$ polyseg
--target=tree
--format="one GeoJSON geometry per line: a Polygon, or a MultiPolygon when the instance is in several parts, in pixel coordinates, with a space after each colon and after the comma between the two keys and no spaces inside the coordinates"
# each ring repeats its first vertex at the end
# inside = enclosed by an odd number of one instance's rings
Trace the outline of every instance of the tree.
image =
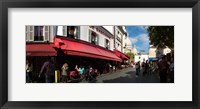
{"type": "Polygon", "coordinates": [[[155,46],[159,48],[165,48],[166,46],[172,49],[174,48],[174,26],[149,26],[147,30],[149,34],[150,44],[155,46]]]}
{"type": "Polygon", "coordinates": [[[134,58],[134,54],[131,52],[127,52],[126,55],[130,57],[130,60],[133,60],[134,58]]]}

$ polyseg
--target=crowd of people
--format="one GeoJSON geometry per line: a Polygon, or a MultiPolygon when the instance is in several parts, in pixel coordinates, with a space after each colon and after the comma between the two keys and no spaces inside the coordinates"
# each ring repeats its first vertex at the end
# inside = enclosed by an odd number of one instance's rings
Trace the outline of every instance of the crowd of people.
{"type": "Polygon", "coordinates": [[[136,62],[137,63],[132,62],[133,71],[137,72],[136,73],[136,77],[138,77],[139,73],[140,74],[144,76],[146,75],[157,74],[159,76],[160,82],[161,83],[168,83],[166,82],[174,83],[174,55],[169,53],[170,54],[164,55],[158,60],[149,61],[149,60],[144,61],[141,63],[140,61],[136,62]],[[142,71],[144,72],[140,73],[142,69],[142,71]]]}
{"type": "Polygon", "coordinates": [[[80,65],[81,66],[76,65],[74,69],[74,71],[69,71],[68,64],[66,63],[64,63],[62,68],[61,75],[61,82],[64,83],[71,81],[78,81],[76,82],[84,80],[89,81],[96,80],[96,78],[99,74],[97,69],[95,69],[90,66],[89,65],[86,69],[84,66],[80,65]]]}
{"type": "Polygon", "coordinates": [[[64,83],[71,82],[75,82],[86,81],[88,82],[95,81],[97,76],[98,76],[105,73],[115,72],[116,71],[116,67],[114,64],[112,65],[109,63],[102,64],[95,67],[94,65],[92,66],[87,64],[83,65],[70,65],[66,62],[64,62],[61,68],[57,68],[54,66],[56,66],[55,64],[49,56],[46,61],[43,64],[40,70],[36,79],[33,79],[33,65],[29,60],[26,60],[26,83],[29,83],[34,82],[33,80],[36,82],[41,82],[41,83],[45,82],[46,83],[51,83],[55,82],[55,73],[56,69],[59,73],[58,75],[58,82],[64,83]]]}
{"type": "MultiPolygon", "coordinates": [[[[83,65],[75,65],[75,67],[71,65],[71,66],[66,62],[63,63],[61,68],[56,68],[54,62],[50,59],[52,58],[48,58],[43,64],[38,74],[37,78],[38,78],[36,82],[40,82],[41,79],[44,78],[43,82],[47,83],[51,83],[55,82],[55,70],[59,70],[59,75],[58,81],[62,83],[73,82],[87,81],[88,82],[95,81],[97,76],[102,75],[100,74],[114,72],[119,68],[115,65],[111,65],[110,63],[106,63],[99,66],[83,65]]],[[[166,54],[168,55],[163,55],[161,59],[152,61],[147,60],[142,62],[142,63],[139,61],[135,63],[133,61],[131,64],[132,68],[133,66],[133,71],[136,72],[136,78],[140,75],[144,76],[148,75],[157,74],[159,78],[161,83],[165,83],[169,82],[174,83],[174,58],[173,54],[166,54]]],[[[26,83],[29,83],[34,82],[33,75],[33,64],[28,60],[26,60],[26,83]]]]}

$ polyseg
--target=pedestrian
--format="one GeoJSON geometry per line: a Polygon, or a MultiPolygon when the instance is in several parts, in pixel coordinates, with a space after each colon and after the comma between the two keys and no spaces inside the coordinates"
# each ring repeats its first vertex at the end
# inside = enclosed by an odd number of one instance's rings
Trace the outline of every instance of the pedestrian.
{"type": "Polygon", "coordinates": [[[54,77],[55,67],[50,57],[49,58],[48,56],[47,61],[45,61],[41,69],[39,74],[39,78],[40,78],[42,73],[43,74],[45,75],[45,82],[48,83],[53,83],[54,77]]]}
{"type": "Polygon", "coordinates": [[[113,72],[117,71],[116,70],[115,65],[113,65],[113,72]]]}
{"type": "Polygon", "coordinates": [[[110,66],[108,62],[106,65],[106,73],[109,73],[110,71],[110,66]]]}
{"type": "Polygon", "coordinates": [[[80,79],[81,77],[78,65],[76,65],[75,68],[75,73],[76,79],[80,79]]]}
{"type": "Polygon", "coordinates": [[[144,69],[143,75],[147,74],[149,69],[149,64],[147,59],[145,65],[145,71],[144,69]]]}
{"type": "Polygon", "coordinates": [[[138,63],[138,73],[140,73],[141,68],[140,61],[138,63]]]}
{"type": "Polygon", "coordinates": [[[142,69],[146,68],[145,67],[145,59],[142,63],[142,69]]]}
{"type": "Polygon", "coordinates": [[[88,81],[89,77],[89,70],[90,66],[86,67],[84,75],[85,80],[88,81]]]}
{"type": "Polygon", "coordinates": [[[70,80],[75,80],[80,79],[80,74],[79,70],[78,65],[75,65],[75,71],[70,71],[70,80]]]}
{"type": "Polygon", "coordinates": [[[28,83],[32,82],[32,74],[33,66],[29,60],[26,60],[26,83],[28,83]]]}
{"type": "Polygon", "coordinates": [[[140,68],[139,66],[139,62],[137,62],[136,65],[136,77],[138,77],[140,68]]]}
{"type": "Polygon", "coordinates": [[[91,81],[97,78],[95,77],[97,76],[93,68],[91,67],[89,67],[89,73],[88,71],[89,77],[89,81],[91,81]]]}
{"type": "Polygon", "coordinates": [[[174,83],[174,58],[171,58],[171,63],[169,69],[170,67],[170,82],[173,83],[174,83]]]}
{"type": "Polygon", "coordinates": [[[132,62],[131,65],[133,69],[133,72],[136,72],[136,66],[134,62],[132,62]]]}
{"type": "Polygon", "coordinates": [[[112,73],[112,69],[113,71],[112,66],[109,62],[109,73],[112,73]]]}
{"type": "Polygon", "coordinates": [[[79,78],[84,79],[84,70],[85,70],[83,66],[81,64],[79,69],[80,75],[81,77],[79,78]]]}
{"type": "Polygon", "coordinates": [[[148,74],[151,75],[153,70],[153,65],[152,61],[149,61],[148,70],[148,74]]]}
{"type": "Polygon", "coordinates": [[[61,72],[62,76],[62,82],[65,83],[66,83],[68,79],[67,80],[68,76],[67,78],[68,74],[68,64],[66,63],[64,63],[62,67],[62,74],[61,72]]]}
{"type": "Polygon", "coordinates": [[[162,83],[166,83],[167,81],[167,73],[168,65],[166,59],[165,55],[164,57],[163,55],[162,59],[158,64],[159,69],[160,81],[162,83]]]}

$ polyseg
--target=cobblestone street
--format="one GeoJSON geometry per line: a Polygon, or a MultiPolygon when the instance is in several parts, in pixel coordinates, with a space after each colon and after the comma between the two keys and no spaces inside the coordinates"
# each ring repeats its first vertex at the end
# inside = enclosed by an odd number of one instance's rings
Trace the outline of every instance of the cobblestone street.
{"type": "Polygon", "coordinates": [[[136,76],[136,72],[133,71],[132,67],[128,67],[130,68],[125,68],[125,69],[114,72],[113,73],[103,74],[99,76],[98,76],[96,81],[92,81],[92,82],[97,83],[160,83],[159,79],[157,75],[153,73],[154,74],[149,74],[148,76],[148,74],[143,76],[142,74],[143,70],[142,69],[138,76],[137,78],[136,76]]]}

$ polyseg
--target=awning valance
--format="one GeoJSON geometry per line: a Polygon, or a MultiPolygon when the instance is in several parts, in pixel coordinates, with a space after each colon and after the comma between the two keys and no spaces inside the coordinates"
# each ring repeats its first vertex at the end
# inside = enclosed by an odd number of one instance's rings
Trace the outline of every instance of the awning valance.
{"type": "Polygon", "coordinates": [[[56,50],[54,49],[55,45],[53,44],[43,44],[33,43],[29,43],[31,44],[26,44],[26,56],[56,56],[57,54],[56,50]]]}

